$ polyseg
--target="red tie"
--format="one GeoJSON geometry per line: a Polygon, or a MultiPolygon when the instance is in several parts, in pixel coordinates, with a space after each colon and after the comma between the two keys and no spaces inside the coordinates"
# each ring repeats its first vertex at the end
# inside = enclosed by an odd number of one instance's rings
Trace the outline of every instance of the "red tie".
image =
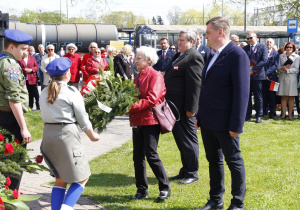
{"type": "Polygon", "coordinates": [[[166,51],[163,51],[163,62],[165,58],[165,55],[166,51]]]}

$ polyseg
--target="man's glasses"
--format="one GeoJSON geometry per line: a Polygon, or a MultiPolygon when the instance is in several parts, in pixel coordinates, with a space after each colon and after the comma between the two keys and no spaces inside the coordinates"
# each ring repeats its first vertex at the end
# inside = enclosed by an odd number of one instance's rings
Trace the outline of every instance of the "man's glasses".
{"type": "Polygon", "coordinates": [[[53,51],[55,49],[47,49],[47,51],[53,51]]]}
{"type": "Polygon", "coordinates": [[[254,38],[252,37],[249,37],[245,39],[249,40],[252,40],[254,38]]]}

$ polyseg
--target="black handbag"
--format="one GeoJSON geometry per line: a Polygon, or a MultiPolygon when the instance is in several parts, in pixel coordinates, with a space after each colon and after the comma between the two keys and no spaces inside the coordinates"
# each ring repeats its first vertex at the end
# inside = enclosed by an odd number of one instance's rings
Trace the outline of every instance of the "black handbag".
{"type": "Polygon", "coordinates": [[[161,134],[167,133],[172,131],[174,126],[175,122],[180,120],[180,116],[179,112],[177,108],[171,101],[164,99],[164,101],[160,104],[152,108],[152,111],[156,117],[160,125],[161,134]],[[170,103],[178,113],[178,119],[175,117],[168,103],[170,103]]]}

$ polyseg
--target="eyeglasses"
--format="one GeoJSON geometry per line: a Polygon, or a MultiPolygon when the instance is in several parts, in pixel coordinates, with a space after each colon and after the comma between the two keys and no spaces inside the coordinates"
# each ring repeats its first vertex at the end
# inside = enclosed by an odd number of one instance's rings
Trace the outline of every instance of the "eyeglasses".
{"type": "Polygon", "coordinates": [[[70,48],[67,50],[71,51],[76,50],[74,48],[70,48]]]}
{"type": "Polygon", "coordinates": [[[102,52],[95,52],[96,54],[100,54],[102,52]]]}
{"type": "Polygon", "coordinates": [[[292,47],[286,46],[286,48],[294,48],[292,47]]]}
{"type": "Polygon", "coordinates": [[[176,48],[169,48],[172,50],[176,50],[176,48]]]}
{"type": "Polygon", "coordinates": [[[254,38],[252,37],[249,37],[245,39],[249,40],[252,40],[254,38]]]}
{"type": "Polygon", "coordinates": [[[47,51],[53,51],[55,49],[47,49],[47,51]]]}

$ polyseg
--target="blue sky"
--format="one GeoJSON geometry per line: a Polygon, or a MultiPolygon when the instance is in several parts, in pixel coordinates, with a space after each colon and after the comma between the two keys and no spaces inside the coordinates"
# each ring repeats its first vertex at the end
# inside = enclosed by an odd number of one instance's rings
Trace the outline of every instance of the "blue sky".
{"type": "MultiPolygon", "coordinates": [[[[194,9],[202,11],[203,7],[207,7],[211,5],[212,0],[190,0],[186,1],[182,0],[174,0],[170,1],[162,0],[112,0],[114,3],[110,3],[109,7],[111,11],[131,11],[137,15],[142,15],[147,18],[151,18],[154,16],[161,15],[166,24],[168,23],[167,18],[167,14],[170,9],[175,6],[181,8],[182,11],[193,8],[194,9]]],[[[60,10],[60,2],[62,2],[62,12],[66,15],[66,0],[0,0],[0,3],[2,12],[12,12],[10,13],[18,12],[20,13],[25,8],[32,10],[38,10],[47,11],[60,10]]],[[[80,16],[85,16],[89,0],[77,0],[77,4],[72,7],[69,0],[69,17],[80,16]]],[[[248,12],[253,13],[254,6],[250,4],[248,8],[248,12]]],[[[105,7],[104,11],[108,12],[110,10],[105,7]]]]}

